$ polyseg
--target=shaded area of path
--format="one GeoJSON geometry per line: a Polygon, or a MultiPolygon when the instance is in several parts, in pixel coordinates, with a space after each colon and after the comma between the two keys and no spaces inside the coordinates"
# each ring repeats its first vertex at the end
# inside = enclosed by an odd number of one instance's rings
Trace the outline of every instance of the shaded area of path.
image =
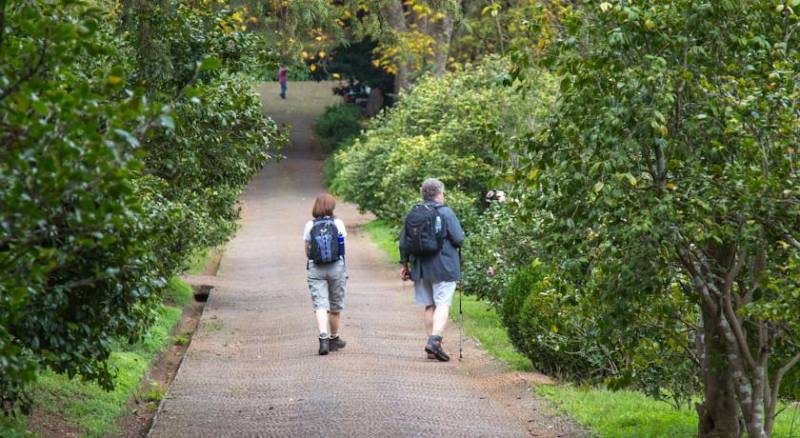
{"type": "MultiPolygon", "coordinates": [[[[349,204],[336,209],[349,228],[347,265],[350,277],[342,335],[348,342],[346,350],[318,357],[315,326],[305,279],[305,266],[301,234],[314,197],[323,190],[321,182],[322,163],[309,127],[322,108],[320,93],[330,93],[330,84],[310,84],[306,87],[291,83],[288,102],[281,102],[266,93],[265,108],[277,121],[293,123],[292,146],[286,153],[289,159],[270,164],[253,180],[243,197],[242,227],[235,239],[229,243],[198,330],[151,431],[152,437],[256,436],[574,436],[577,430],[572,424],[544,412],[550,408],[527,390],[530,376],[516,373],[503,373],[473,344],[466,345],[464,362],[437,363],[427,360],[422,349],[425,340],[419,308],[413,304],[411,287],[398,281],[396,268],[359,227],[368,219],[349,204]],[[304,92],[309,94],[296,110],[291,107],[304,92]]],[[[457,330],[452,326],[446,336],[451,350],[457,349],[457,330]]]]}

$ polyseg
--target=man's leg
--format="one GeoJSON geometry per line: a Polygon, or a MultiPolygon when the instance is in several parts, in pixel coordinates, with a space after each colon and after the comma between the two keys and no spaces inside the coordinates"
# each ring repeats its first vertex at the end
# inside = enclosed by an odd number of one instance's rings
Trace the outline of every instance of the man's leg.
{"type": "Polygon", "coordinates": [[[437,336],[442,336],[449,318],[449,310],[450,306],[446,304],[439,304],[435,306],[435,310],[432,316],[432,330],[429,334],[437,336]]]}
{"type": "Polygon", "coordinates": [[[425,307],[423,316],[424,318],[424,324],[427,336],[429,337],[433,334],[434,320],[434,315],[436,307],[435,305],[430,305],[425,307]]]}
{"type": "Polygon", "coordinates": [[[435,308],[433,316],[433,322],[432,333],[426,346],[426,351],[433,354],[435,358],[441,361],[449,361],[450,358],[442,346],[442,336],[448,321],[450,308],[456,284],[455,282],[438,282],[432,285],[435,308]]]}

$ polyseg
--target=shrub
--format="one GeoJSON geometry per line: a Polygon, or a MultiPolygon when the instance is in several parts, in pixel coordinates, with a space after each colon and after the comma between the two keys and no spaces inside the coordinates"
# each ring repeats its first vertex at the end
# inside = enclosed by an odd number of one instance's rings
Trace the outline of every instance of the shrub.
{"type": "Polygon", "coordinates": [[[238,213],[235,204],[238,194],[267,157],[267,150],[279,142],[274,127],[261,113],[261,105],[248,83],[234,74],[248,62],[245,37],[225,29],[231,12],[216,12],[176,1],[146,3],[122,16],[104,2],[34,1],[7,6],[1,23],[0,66],[0,253],[0,408],[8,411],[28,401],[24,390],[44,368],[95,381],[109,389],[113,371],[108,362],[112,344],[137,339],[154,317],[166,282],[195,246],[222,242],[232,233],[238,213]],[[117,26],[131,26],[135,32],[122,32],[117,26]]]}
{"type": "MultiPolygon", "coordinates": [[[[692,363],[682,360],[685,330],[659,319],[658,314],[666,310],[664,303],[654,302],[651,308],[640,310],[641,324],[660,324],[677,334],[654,339],[639,331],[623,326],[613,329],[603,326],[600,320],[619,310],[609,306],[593,294],[564,280],[563,272],[557,267],[543,264],[536,258],[532,263],[518,271],[509,284],[502,297],[501,315],[510,337],[515,346],[530,359],[535,368],[543,372],[576,382],[603,383],[614,389],[629,387],[638,389],[657,399],[668,400],[675,406],[683,404],[699,390],[699,376],[692,363]]],[[[684,311],[687,318],[692,316],[690,311],[684,311]]]]}
{"type": "Polygon", "coordinates": [[[361,131],[363,114],[361,107],[351,104],[344,103],[327,107],[324,112],[316,121],[314,125],[314,131],[320,139],[323,145],[330,149],[337,148],[348,140],[359,135],[361,131]]]}
{"type": "Polygon", "coordinates": [[[537,262],[530,267],[521,269],[513,278],[503,296],[502,309],[502,318],[513,344],[530,359],[536,369],[545,373],[575,380],[586,380],[603,373],[605,367],[599,366],[603,356],[593,357],[592,350],[596,350],[585,328],[591,325],[582,316],[574,295],[569,294],[545,268],[537,262]]]}
{"type": "Polygon", "coordinates": [[[527,126],[528,112],[508,110],[519,108],[524,98],[507,85],[509,77],[506,64],[501,61],[493,60],[471,70],[423,79],[393,107],[372,120],[364,136],[335,155],[339,170],[333,184],[337,192],[347,199],[385,219],[398,224],[410,205],[417,201],[419,184],[427,177],[438,177],[447,185],[448,201],[462,217],[476,217],[482,194],[490,188],[491,182],[503,169],[504,154],[495,153],[495,148],[503,143],[503,139],[521,125],[527,126]]]}
{"type": "Polygon", "coordinates": [[[105,67],[93,68],[82,61],[88,53],[106,54],[115,49],[103,43],[98,27],[101,12],[78,3],[69,5],[42,3],[28,3],[10,9],[5,23],[11,30],[0,49],[4,62],[0,69],[0,83],[5,84],[0,101],[0,212],[0,358],[0,401],[5,409],[14,405],[41,365],[72,375],[79,373],[109,386],[111,379],[107,361],[111,336],[129,336],[140,332],[163,281],[150,250],[149,227],[131,181],[140,166],[131,149],[138,144],[128,127],[146,112],[138,95],[111,102],[107,96],[121,92],[121,87],[108,79],[121,74],[118,70],[105,67]],[[23,73],[38,65],[28,80],[23,73]],[[48,43],[46,57],[39,49],[48,43]]]}
{"type": "Polygon", "coordinates": [[[524,221],[517,191],[513,189],[506,191],[489,191],[493,196],[485,200],[487,206],[473,222],[469,237],[465,242],[464,253],[468,255],[463,261],[463,286],[467,292],[498,306],[502,301],[504,293],[509,283],[521,266],[527,266],[537,255],[536,241],[532,238],[533,232],[532,226],[524,221]]]}

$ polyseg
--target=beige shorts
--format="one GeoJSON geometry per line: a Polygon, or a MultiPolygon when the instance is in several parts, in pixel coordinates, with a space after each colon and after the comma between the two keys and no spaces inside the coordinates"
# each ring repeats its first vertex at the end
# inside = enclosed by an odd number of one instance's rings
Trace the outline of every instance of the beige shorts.
{"type": "Polygon", "coordinates": [[[426,306],[439,305],[451,305],[457,282],[431,282],[423,278],[415,282],[415,300],[417,304],[426,306]]]}
{"type": "Polygon", "coordinates": [[[343,260],[340,260],[331,264],[317,265],[312,261],[308,261],[308,284],[311,295],[314,310],[325,309],[334,312],[341,312],[344,308],[344,301],[346,290],[346,285],[347,277],[345,264],[343,260]]]}

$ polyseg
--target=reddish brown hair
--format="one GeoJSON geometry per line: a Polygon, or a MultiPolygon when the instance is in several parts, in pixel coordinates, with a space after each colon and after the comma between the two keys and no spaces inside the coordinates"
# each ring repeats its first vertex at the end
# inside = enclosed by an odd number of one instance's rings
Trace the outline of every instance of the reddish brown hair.
{"type": "Polygon", "coordinates": [[[322,194],[316,197],[312,211],[312,215],[314,218],[318,218],[326,216],[330,216],[333,217],[333,214],[336,204],[335,198],[329,194],[325,193],[327,194],[322,194]]]}

